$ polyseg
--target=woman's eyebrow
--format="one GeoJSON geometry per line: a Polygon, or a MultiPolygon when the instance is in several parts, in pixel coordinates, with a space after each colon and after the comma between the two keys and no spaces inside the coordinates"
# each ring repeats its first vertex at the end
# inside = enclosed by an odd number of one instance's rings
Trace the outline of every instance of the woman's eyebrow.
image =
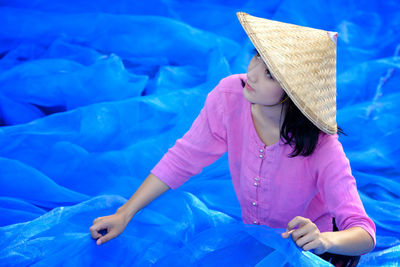
{"type": "MultiPolygon", "coordinates": [[[[270,71],[266,64],[264,63],[265,66],[267,71],[269,72],[273,80],[275,80],[275,78],[270,71]]],[[[254,54],[259,54],[256,48],[252,48],[254,49],[252,50],[254,54]]]]}

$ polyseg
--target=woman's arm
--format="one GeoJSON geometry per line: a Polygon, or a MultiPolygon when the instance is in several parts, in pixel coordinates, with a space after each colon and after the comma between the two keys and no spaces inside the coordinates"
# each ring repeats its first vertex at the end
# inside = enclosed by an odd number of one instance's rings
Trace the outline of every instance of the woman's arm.
{"type": "Polygon", "coordinates": [[[150,174],[126,203],[119,208],[115,214],[96,218],[90,228],[92,238],[97,239],[97,244],[101,244],[121,234],[134,215],[144,207],[169,189],[176,189],[194,175],[201,172],[202,168],[212,163],[225,153],[227,149],[226,132],[223,121],[223,111],[222,98],[218,88],[221,86],[221,81],[216,88],[208,94],[205,105],[187,133],[182,138],[177,140],[175,144],[163,157],[150,172],[150,174]],[[101,231],[107,228],[107,234],[102,236],[101,231]]]}
{"type": "Polygon", "coordinates": [[[203,168],[213,163],[227,151],[227,130],[225,124],[224,108],[225,104],[223,90],[225,84],[230,82],[225,78],[208,94],[204,106],[190,128],[183,137],[177,140],[174,146],[169,149],[158,163],[154,167],[151,172],[166,184],[172,189],[176,189],[185,183],[191,177],[201,172],[203,168]]]}
{"type": "Polygon", "coordinates": [[[317,172],[317,186],[319,191],[325,200],[329,213],[336,219],[338,231],[337,234],[331,234],[331,238],[336,248],[331,249],[340,251],[342,249],[347,250],[355,243],[360,243],[361,248],[354,248],[357,250],[367,250],[371,247],[374,248],[376,243],[376,228],[375,224],[367,214],[358,193],[356,181],[351,171],[350,162],[345,153],[341,144],[338,139],[338,135],[326,137],[326,142],[320,147],[319,153],[315,155],[315,164],[317,172]],[[373,238],[373,246],[370,246],[369,238],[373,238]],[[364,233],[365,230],[368,234],[364,233]],[[362,228],[363,230],[357,229],[362,228]]]}
{"type": "Polygon", "coordinates": [[[326,252],[344,255],[355,256],[362,255],[368,253],[374,249],[374,243],[373,239],[367,231],[360,227],[356,226],[348,229],[339,231],[331,232],[323,232],[322,235],[324,235],[329,242],[330,246],[326,252]]]}
{"type": "Polygon", "coordinates": [[[374,240],[366,230],[359,226],[355,226],[341,231],[327,232],[320,232],[317,226],[308,218],[297,216],[289,222],[285,232],[281,234],[283,238],[287,238],[291,235],[294,242],[305,251],[312,250],[317,254],[322,254],[326,252],[337,254],[352,256],[357,256],[366,254],[374,249],[374,240]],[[298,225],[299,229],[293,229],[298,225]]]}
{"type": "Polygon", "coordinates": [[[117,213],[123,214],[126,219],[127,219],[128,223],[136,213],[155,199],[170,189],[171,188],[167,185],[157,177],[151,173],[143,182],[140,186],[127,202],[119,208],[118,207],[117,213]]]}
{"type": "Polygon", "coordinates": [[[163,157],[152,170],[150,174],[127,202],[116,211],[125,214],[129,220],[142,208],[169,189],[176,189],[192,176],[200,172],[204,166],[209,165],[221,156],[227,149],[225,129],[223,123],[223,110],[221,93],[219,89],[222,83],[222,80],[208,95],[204,106],[188,131],[182,138],[177,140],[175,144],[163,157]]]}
{"type": "Polygon", "coordinates": [[[165,192],[170,188],[167,185],[154,175],[150,174],[127,202],[119,208],[116,213],[108,216],[98,217],[93,221],[93,225],[89,228],[92,238],[97,240],[97,245],[103,244],[116,237],[122,233],[134,215],[153,200],[165,192]],[[108,231],[104,236],[101,232],[106,229],[108,231]]]}

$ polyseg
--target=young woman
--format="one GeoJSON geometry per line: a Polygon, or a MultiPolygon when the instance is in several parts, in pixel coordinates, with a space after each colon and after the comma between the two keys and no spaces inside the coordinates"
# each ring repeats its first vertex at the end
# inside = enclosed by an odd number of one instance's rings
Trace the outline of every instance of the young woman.
{"type": "Polygon", "coordinates": [[[136,192],[115,214],[95,219],[90,229],[93,238],[100,244],[118,236],[137,212],[170,188],[176,189],[227,151],[233,185],[242,209],[243,223],[262,224],[275,228],[287,228],[286,232],[282,233],[283,238],[291,237],[302,250],[309,250],[338,266],[343,263],[352,266],[357,265],[360,256],[369,252],[374,248],[376,242],[374,222],[367,216],[357,191],[356,182],[352,175],[349,162],[338,139],[338,133],[344,133],[336,124],[336,33],[254,17],[238,11],[239,20],[256,49],[255,54],[248,66],[247,74],[232,75],[223,79],[208,95],[204,107],[188,132],[167,152],[136,192]],[[98,232],[104,229],[109,231],[103,236],[98,232]]]}

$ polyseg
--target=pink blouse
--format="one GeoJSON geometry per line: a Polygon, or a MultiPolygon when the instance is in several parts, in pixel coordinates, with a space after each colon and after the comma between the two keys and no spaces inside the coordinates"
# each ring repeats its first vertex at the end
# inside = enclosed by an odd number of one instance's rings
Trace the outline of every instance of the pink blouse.
{"type": "Polygon", "coordinates": [[[241,205],[243,223],[262,224],[274,228],[286,228],[289,221],[298,216],[306,217],[316,224],[320,232],[333,231],[332,217],[335,217],[338,229],[342,230],[357,226],[362,227],[370,234],[376,245],[376,226],[366,213],[357,191],[356,181],[352,174],[350,165],[337,134],[333,135],[321,133],[314,153],[309,157],[299,156],[290,159],[287,155],[292,152],[292,147],[283,143],[283,139],[273,145],[267,146],[262,142],[255,129],[251,112],[251,103],[244,98],[241,80],[246,81],[246,74],[236,74],[224,78],[208,95],[204,106],[188,132],[174,144],[151,171],[157,177],[173,189],[178,188],[192,176],[201,172],[202,168],[214,162],[228,150],[230,172],[235,192],[241,205]]]}

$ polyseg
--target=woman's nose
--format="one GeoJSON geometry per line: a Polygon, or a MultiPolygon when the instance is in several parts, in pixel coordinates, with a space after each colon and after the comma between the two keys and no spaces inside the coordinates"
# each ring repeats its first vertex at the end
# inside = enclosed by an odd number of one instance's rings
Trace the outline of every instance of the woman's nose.
{"type": "Polygon", "coordinates": [[[255,76],[254,73],[253,73],[250,71],[248,71],[247,74],[247,79],[249,82],[254,84],[256,80],[254,77],[255,76]]]}
{"type": "Polygon", "coordinates": [[[257,70],[257,66],[253,66],[255,67],[249,69],[247,73],[247,77],[249,81],[253,83],[257,82],[258,78],[259,79],[258,75],[259,77],[259,71],[257,70]]]}

